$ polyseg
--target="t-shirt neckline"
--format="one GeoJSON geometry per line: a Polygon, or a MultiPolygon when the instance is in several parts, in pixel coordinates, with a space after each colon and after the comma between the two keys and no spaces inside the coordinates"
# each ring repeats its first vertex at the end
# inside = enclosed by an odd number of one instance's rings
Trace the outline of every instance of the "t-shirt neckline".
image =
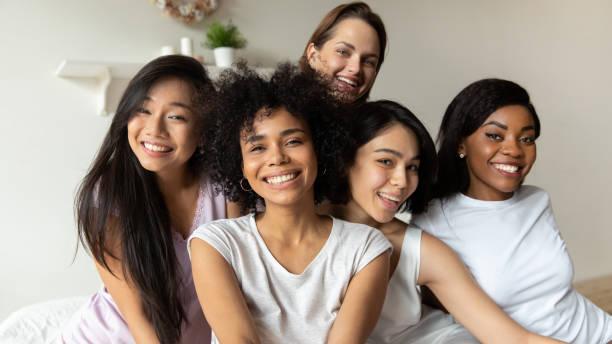
{"type": "Polygon", "coordinates": [[[289,271],[278,261],[270,251],[264,240],[259,232],[255,219],[255,213],[251,213],[249,216],[249,220],[250,228],[253,232],[259,245],[261,246],[265,256],[272,266],[281,271],[285,274],[294,278],[301,278],[307,275],[308,271],[313,269],[318,263],[325,256],[326,252],[335,240],[338,222],[333,216],[329,216],[332,220],[332,227],[329,235],[325,243],[317,254],[300,274],[296,274],[289,271]]]}

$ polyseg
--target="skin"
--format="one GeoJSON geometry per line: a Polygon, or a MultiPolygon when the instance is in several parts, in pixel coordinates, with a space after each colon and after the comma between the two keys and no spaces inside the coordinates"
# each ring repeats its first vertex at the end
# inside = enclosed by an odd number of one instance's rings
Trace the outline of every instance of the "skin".
{"type": "Polygon", "coordinates": [[[377,73],[376,69],[379,57],[379,41],[376,31],[366,22],[357,18],[347,18],[337,23],[332,30],[331,38],[318,49],[312,42],[307,46],[307,56],[311,67],[317,71],[331,78],[334,95],[348,103],[353,102],[370,90],[374,83],[377,73]]]}
{"type": "MultiPolygon", "coordinates": [[[[177,78],[164,78],[155,83],[150,89],[146,99],[129,122],[127,128],[128,140],[130,147],[138,159],[139,163],[147,170],[155,173],[161,191],[168,209],[172,228],[185,238],[188,236],[196,211],[200,180],[188,171],[187,162],[196,150],[197,142],[196,123],[191,107],[192,87],[186,82],[177,78]],[[156,152],[146,147],[144,143],[156,145],[163,152],[156,152]]],[[[127,323],[136,343],[159,343],[153,327],[143,314],[140,296],[137,289],[130,280],[130,276],[124,275],[121,260],[106,256],[111,272],[96,262],[98,273],[127,323]]],[[[115,257],[121,257],[121,244],[118,238],[109,244],[115,257]]],[[[116,227],[117,219],[111,216],[108,229],[109,233],[117,233],[116,227]]]]}
{"type": "Polygon", "coordinates": [[[511,105],[500,108],[491,114],[476,131],[464,139],[458,148],[458,153],[464,154],[470,178],[470,184],[465,194],[472,198],[489,201],[498,201],[508,199],[521,184],[535,162],[536,156],[535,132],[533,118],[529,111],[525,107],[518,105],[511,105]],[[513,168],[517,171],[507,170],[502,170],[502,168],[513,168]]]}
{"type": "MultiPolygon", "coordinates": [[[[381,194],[390,193],[401,196],[395,210],[413,193],[418,184],[418,174],[414,169],[419,167],[419,151],[416,137],[412,131],[400,124],[396,123],[383,130],[373,139],[358,149],[354,164],[349,171],[349,180],[351,184],[352,198],[347,205],[335,207],[331,212],[348,221],[364,223],[379,229],[393,245],[393,255],[391,259],[390,279],[397,265],[407,224],[395,219],[393,209],[389,209],[390,203],[380,200],[381,194]],[[398,180],[403,176],[404,180],[398,180]]],[[[528,332],[511,319],[481,290],[457,255],[446,244],[424,232],[421,239],[421,252],[419,274],[417,285],[424,285],[430,288],[456,319],[484,343],[559,343],[554,340],[545,338],[528,332]]]]}
{"type": "MultiPolygon", "coordinates": [[[[265,200],[266,210],[256,216],[256,226],[270,252],[285,269],[294,274],[302,273],[325,244],[331,232],[332,220],[327,216],[322,216],[315,213],[313,186],[316,178],[317,164],[309,128],[306,123],[281,108],[271,110],[271,116],[258,116],[254,122],[252,132],[242,132],[240,143],[243,161],[243,172],[252,188],[265,200]],[[279,183],[271,183],[273,179],[285,175],[293,178],[279,183]]],[[[222,256],[211,246],[202,240],[193,239],[191,243],[192,266],[196,288],[204,313],[216,335],[222,343],[260,343],[249,311],[233,271],[222,256]],[[209,279],[212,274],[216,279],[209,279]]],[[[386,289],[389,260],[387,254],[382,254],[353,277],[349,285],[342,305],[330,331],[328,343],[363,343],[374,327],[384,301],[384,293],[378,291],[386,289]]]]}

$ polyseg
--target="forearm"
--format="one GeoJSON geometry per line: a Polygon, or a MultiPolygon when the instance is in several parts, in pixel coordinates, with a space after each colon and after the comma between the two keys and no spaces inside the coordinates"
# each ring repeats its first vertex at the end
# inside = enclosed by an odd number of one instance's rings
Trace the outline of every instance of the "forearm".
{"type": "Polygon", "coordinates": [[[389,267],[389,253],[383,253],[371,262],[357,274],[352,279],[347,290],[344,300],[337,317],[330,331],[328,342],[329,344],[360,343],[364,343],[374,328],[381,313],[385,298],[388,281],[389,267]]]}
{"type": "Polygon", "coordinates": [[[155,344],[159,343],[154,327],[146,318],[142,310],[142,303],[138,292],[133,285],[126,282],[124,277],[119,273],[120,269],[115,261],[114,266],[115,276],[103,267],[97,264],[97,269],[104,284],[127,324],[131,334],[137,344],[155,344]]]}

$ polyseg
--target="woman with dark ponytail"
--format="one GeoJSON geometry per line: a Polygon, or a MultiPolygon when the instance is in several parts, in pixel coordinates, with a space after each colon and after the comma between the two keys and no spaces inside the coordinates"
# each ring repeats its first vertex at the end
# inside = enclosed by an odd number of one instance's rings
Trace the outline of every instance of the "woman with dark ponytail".
{"type": "Polygon", "coordinates": [[[130,82],[121,100],[108,132],[96,157],[77,194],[75,205],[80,242],[91,252],[104,285],[65,327],[62,335],[64,343],[173,343],[206,342],[210,337],[210,328],[204,317],[196,297],[185,240],[194,228],[208,221],[226,217],[226,203],[223,196],[215,196],[207,176],[201,140],[201,123],[206,111],[206,98],[214,96],[215,90],[202,65],[192,58],[174,55],[157,58],[144,66],[130,82]]]}

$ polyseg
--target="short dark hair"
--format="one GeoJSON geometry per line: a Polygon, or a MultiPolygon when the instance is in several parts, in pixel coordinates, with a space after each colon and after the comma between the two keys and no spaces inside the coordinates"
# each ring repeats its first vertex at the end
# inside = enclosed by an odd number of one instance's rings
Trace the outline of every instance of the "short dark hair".
{"type": "MultiPolygon", "coordinates": [[[[336,115],[337,104],[334,98],[321,83],[315,72],[300,72],[296,65],[280,64],[268,82],[254,71],[242,65],[235,71],[229,70],[222,73],[218,82],[219,89],[207,126],[205,148],[211,156],[210,167],[212,171],[211,178],[217,185],[217,191],[225,194],[231,201],[238,202],[244,210],[255,211],[262,198],[252,190],[246,191],[239,185],[243,178],[242,167],[242,154],[240,146],[240,135],[243,130],[251,130],[260,110],[283,108],[296,117],[304,120],[309,127],[318,164],[318,171],[314,186],[315,201],[320,202],[326,199],[335,202],[346,202],[346,186],[337,183],[344,171],[343,158],[346,133],[341,126],[341,122],[336,115]]],[[[247,190],[249,185],[244,185],[247,190]]]]}
{"type": "Polygon", "coordinates": [[[438,154],[440,167],[438,171],[435,193],[435,197],[444,197],[457,192],[465,192],[469,186],[469,175],[465,160],[458,157],[458,150],[462,140],[474,133],[491,114],[502,107],[510,105],[519,105],[525,107],[531,114],[533,118],[536,138],[540,136],[540,120],[527,92],[523,87],[511,81],[491,78],[477,81],[464,88],[452,101],[447,108],[441,123],[437,139],[439,146],[438,154]]]}
{"type": "MultiPolygon", "coordinates": [[[[384,24],[379,15],[373,12],[369,6],[363,2],[353,2],[340,5],[328,12],[315,29],[307,43],[299,62],[300,68],[304,71],[312,69],[308,61],[307,52],[308,47],[312,42],[319,49],[330,39],[334,32],[335,26],[344,19],[353,18],[361,19],[372,27],[376,31],[379,42],[379,46],[378,63],[376,67],[376,72],[379,71],[384,61],[384,55],[387,43],[387,36],[384,24]]],[[[358,99],[358,101],[364,101],[369,97],[370,89],[365,94],[358,99]]]]}
{"type": "Polygon", "coordinates": [[[437,167],[436,151],[433,140],[420,120],[409,110],[400,104],[389,100],[380,100],[380,101],[360,103],[343,107],[344,116],[347,120],[347,125],[351,142],[347,163],[348,170],[354,164],[356,155],[358,149],[376,137],[384,130],[395,124],[400,124],[409,129],[415,134],[419,145],[420,164],[418,173],[419,183],[413,194],[400,206],[399,211],[410,211],[416,214],[424,211],[431,198],[434,179],[437,167]]]}

